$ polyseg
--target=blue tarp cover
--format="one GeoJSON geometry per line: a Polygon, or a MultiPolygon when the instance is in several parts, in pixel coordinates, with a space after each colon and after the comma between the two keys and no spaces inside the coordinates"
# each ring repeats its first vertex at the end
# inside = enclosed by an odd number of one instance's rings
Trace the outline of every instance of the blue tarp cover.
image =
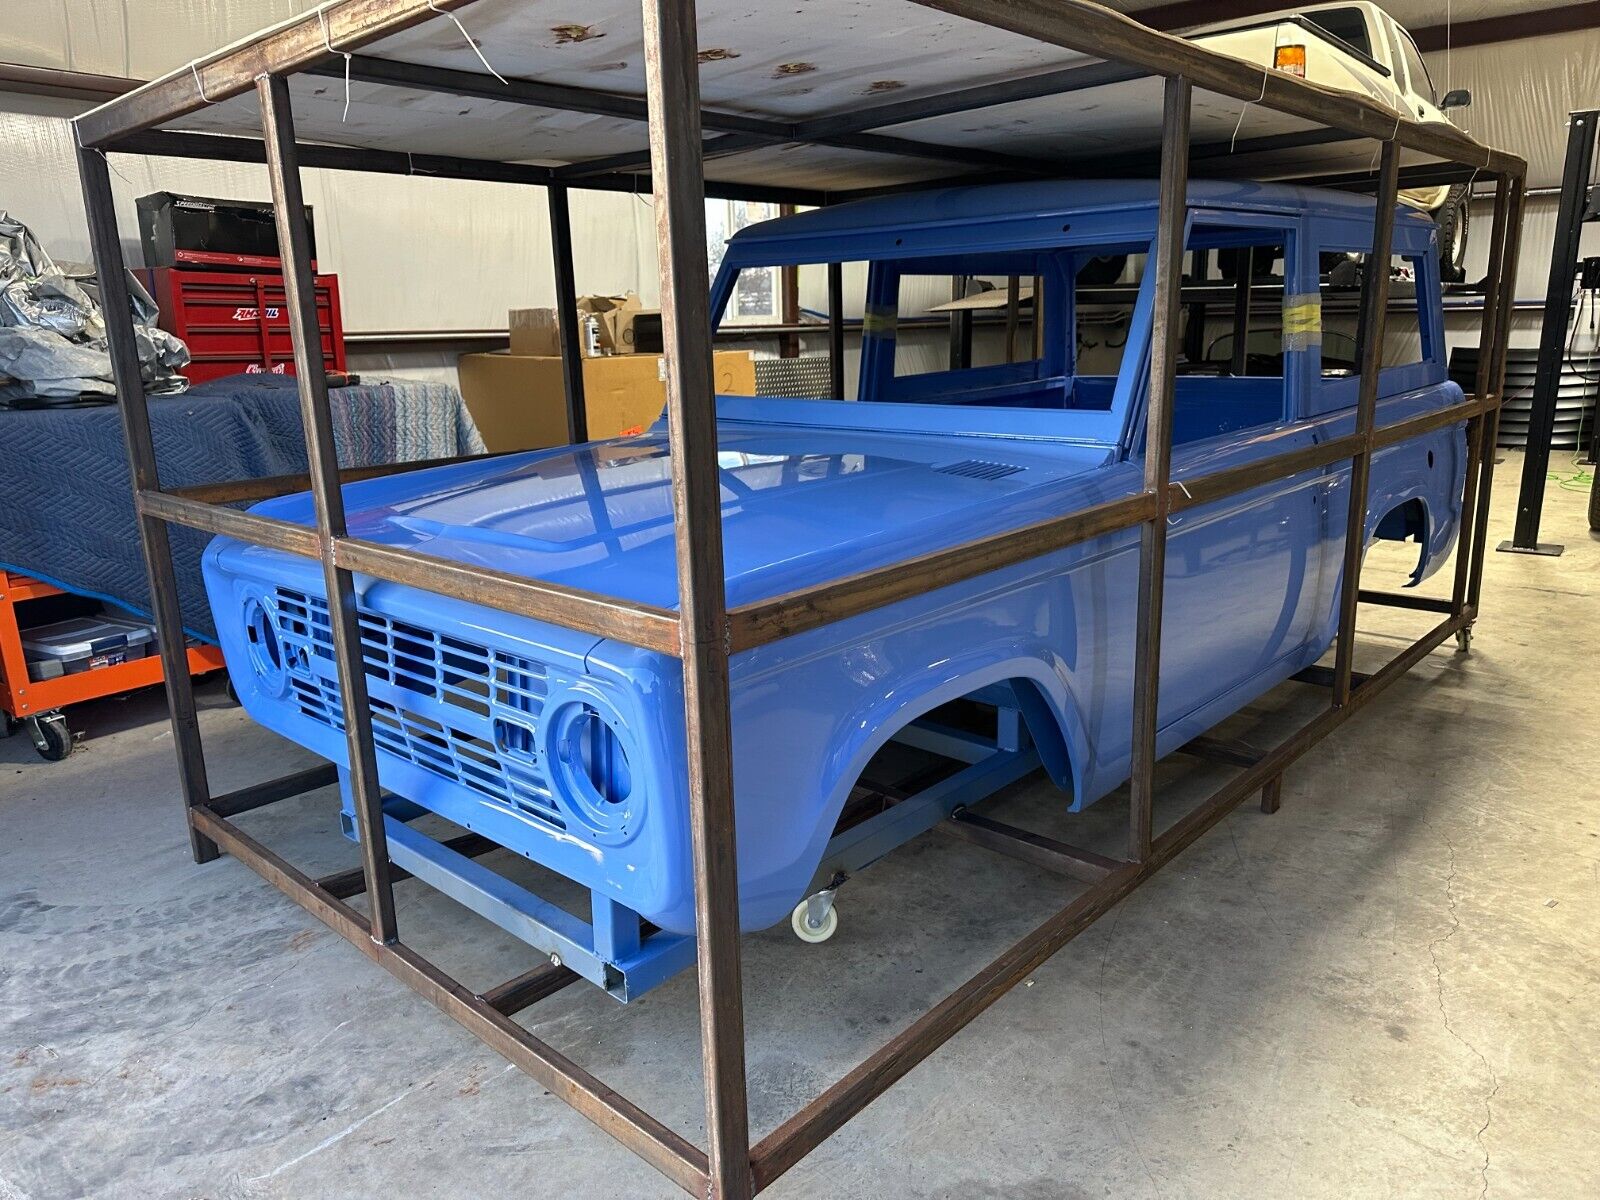
{"type": "MultiPolygon", "coordinates": [[[[143,616],[150,612],[147,578],[133,508],[120,414],[114,405],[0,411],[0,567],[38,578],[72,592],[94,596],[143,616]]],[[[180,395],[150,398],[149,412],[162,486],[168,488],[303,472],[307,469],[295,381],[281,376],[249,375],[211,381],[180,395]]],[[[445,384],[397,382],[363,384],[329,392],[340,463],[347,467],[484,452],[483,442],[457,391],[445,384]]],[[[195,636],[214,641],[214,627],[201,580],[200,555],[210,535],[175,525],[169,528],[185,625],[195,636]]]]}

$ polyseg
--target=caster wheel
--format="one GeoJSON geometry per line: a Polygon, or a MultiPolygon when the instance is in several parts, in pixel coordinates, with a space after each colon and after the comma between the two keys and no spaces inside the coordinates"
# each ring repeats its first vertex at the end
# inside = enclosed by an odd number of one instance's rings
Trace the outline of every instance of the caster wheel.
{"type": "Polygon", "coordinates": [[[802,900],[792,912],[791,925],[794,932],[802,941],[813,944],[819,944],[826,941],[832,937],[838,927],[838,914],[836,908],[830,906],[820,925],[813,925],[808,916],[809,900],[802,900]]]}
{"type": "Polygon", "coordinates": [[[1464,653],[1470,651],[1473,633],[1472,629],[1469,627],[1458,630],[1455,635],[1458,651],[1464,653]]]}
{"type": "Polygon", "coordinates": [[[39,717],[28,718],[25,723],[34,746],[41,758],[50,762],[62,761],[70,755],[72,748],[72,737],[63,716],[56,714],[39,717]]]}

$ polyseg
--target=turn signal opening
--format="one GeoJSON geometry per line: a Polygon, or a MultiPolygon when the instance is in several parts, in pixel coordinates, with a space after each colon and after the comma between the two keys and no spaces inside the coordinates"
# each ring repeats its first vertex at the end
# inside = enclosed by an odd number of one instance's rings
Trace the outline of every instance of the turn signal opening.
{"type": "Polygon", "coordinates": [[[1274,63],[1275,69],[1304,78],[1306,74],[1306,47],[1302,45],[1282,45],[1275,48],[1274,63]]]}

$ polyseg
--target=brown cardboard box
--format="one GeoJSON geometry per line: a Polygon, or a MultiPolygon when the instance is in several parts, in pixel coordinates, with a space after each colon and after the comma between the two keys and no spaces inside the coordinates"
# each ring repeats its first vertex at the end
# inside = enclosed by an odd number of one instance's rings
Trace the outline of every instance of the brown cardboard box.
{"type": "MultiPolygon", "coordinates": [[[[458,363],[461,394],[490,451],[529,449],[565,444],[567,439],[562,363],[559,356],[524,356],[501,353],[464,354],[458,363]]],[[[589,437],[596,440],[644,429],[660,416],[665,400],[660,358],[654,355],[620,355],[583,359],[589,437]]],[[[747,351],[719,351],[714,354],[715,389],[719,394],[752,395],[755,389],[754,361],[747,351]]]]}
{"type": "Polygon", "coordinates": [[[559,356],[561,352],[560,336],[555,309],[551,308],[510,309],[508,322],[509,326],[510,352],[515,355],[532,356],[559,356]]]}
{"type": "Polygon", "coordinates": [[[598,323],[598,342],[603,353],[620,355],[640,352],[635,329],[636,322],[642,317],[655,318],[659,321],[659,310],[643,308],[636,293],[630,292],[622,295],[612,296],[593,295],[580,297],[577,305],[581,317],[593,315],[598,323]]]}

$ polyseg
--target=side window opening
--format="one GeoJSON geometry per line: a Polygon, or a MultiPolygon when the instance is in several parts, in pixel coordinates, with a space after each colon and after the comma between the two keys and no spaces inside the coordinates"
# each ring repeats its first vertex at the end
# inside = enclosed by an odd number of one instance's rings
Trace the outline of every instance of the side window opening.
{"type": "Polygon", "coordinates": [[[1282,303],[1291,246],[1285,231],[1195,227],[1186,263],[1181,352],[1174,398],[1174,446],[1244,430],[1281,424],[1286,418],[1291,356],[1301,349],[1282,303]]]}
{"type": "MultiPolygon", "coordinates": [[[[1324,252],[1323,259],[1334,258],[1339,264],[1324,277],[1320,288],[1324,330],[1321,351],[1321,375],[1324,380],[1354,379],[1359,375],[1357,332],[1360,307],[1361,281],[1368,268],[1369,254],[1354,250],[1324,252]]],[[[1430,328],[1423,318],[1427,271],[1423,256],[1396,254],[1390,257],[1389,307],[1386,315],[1381,367],[1384,371],[1432,362],[1439,357],[1430,328]]]]}
{"type": "Polygon", "coordinates": [[[882,401],[1002,408],[1065,409],[1074,407],[1073,361],[1066,345],[1066,331],[1071,327],[1070,294],[1063,288],[1065,253],[1055,250],[906,260],[874,264],[868,287],[868,326],[863,358],[862,394],[882,401]]]}
{"type": "Polygon", "coordinates": [[[1044,360],[1043,348],[1037,343],[1036,301],[1042,281],[1034,275],[964,274],[949,276],[900,274],[896,311],[897,340],[893,374],[898,377],[934,374],[1010,364],[1037,366],[1044,360]]]}

